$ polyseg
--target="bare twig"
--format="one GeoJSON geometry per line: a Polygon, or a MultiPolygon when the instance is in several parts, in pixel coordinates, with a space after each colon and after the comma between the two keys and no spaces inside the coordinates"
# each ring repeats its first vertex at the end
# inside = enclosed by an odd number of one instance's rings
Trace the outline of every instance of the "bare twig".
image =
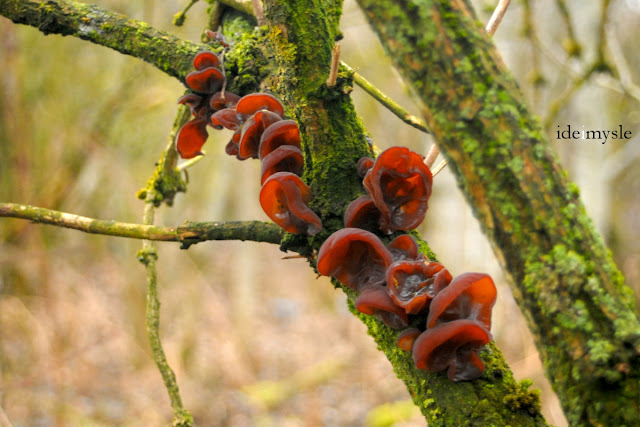
{"type": "Polygon", "coordinates": [[[340,45],[336,44],[333,49],[331,61],[331,65],[330,72],[329,76],[326,82],[326,87],[334,87],[336,84],[339,66],[340,64],[340,45]]]}
{"type": "Polygon", "coordinates": [[[444,168],[448,163],[446,159],[443,159],[439,164],[432,172],[432,176],[435,177],[440,171],[444,169],[444,168]]]}
{"type": "Polygon", "coordinates": [[[262,4],[261,0],[251,0],[252,7],[254,16],[255,16],[259,26],[262,26],[266,23],[262,4]]]}
{"type": "Polygon", "coordinates": [[[179,242],[189,245],[195,243],[212,240],[241,240],[279,244],[282,238],[283,232],[278,226],[270,222],[258,221],[197,222],[189,222],[176,227],[165,227],[146,224],[128,223],[96,219],[28,205],[9,203],[0,203],[0,217],[7,217],[23,219],[37,223],[53,225],[63,228],[73,229],[92,234],[158,241],[179,242]]]}
{"type": "Polygon", "coordinates": [[[378,101],[401,120],[413,127],[420,130],[425,133],[429,133],[426,123],[419,118],[411,114],[406,110],[378,89],[371,83],[359,74],[351,67],[342,61],[341,64],[347,71],[352,74],[353,81],[372,97],[378,101]]]}
{"type": "Polygon", "coordinates": [[[173,22],[174,26],[181,26],[183,25],[185,20],[186,20],[186,14],[191,7],[200,0],[190,0],[189,4],[181,11],[174,15],[173,22]]]}
{"type": "Polygon", "coordinates": [[[510,0],[500,0],[486,27],[486,31],[489,35],[493,36],[501,22],[502,19],[510,3],[510,0]]]}
{"type": "Polygon", "coordinates": [[[424,160],[424,164],[428,167],[431,168],[435,162],[436,159],[440,151],[436,144],[432,144],[424,160]]]}

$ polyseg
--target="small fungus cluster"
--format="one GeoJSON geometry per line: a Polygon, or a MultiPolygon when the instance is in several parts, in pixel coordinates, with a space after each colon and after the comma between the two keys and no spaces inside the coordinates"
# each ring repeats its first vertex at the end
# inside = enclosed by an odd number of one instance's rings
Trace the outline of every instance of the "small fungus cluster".
{"type": "Polygon", "coordinates": [[[391,328],[401,330],[397,343],[401,349],[412,352],[416,367],[432,372],[447,370],[449,379],[456,382],[475,379],[483,373],[485,367],[477,353],[490,341],[491,311],[496,299],[496,289],[491,277],[481,273],[466,273],[454,278],[442,264],[427,260],[423,254],[419,254],[415,240],[408,234],[401,234],[386,245],[374,232],[379,231],[386,234],[415,228],[423,221],[432,187],[432,176],[422,157],[404,147],[390,147],[375,159],[361,158],[357,167],[368,195],[359,197],[348,206],[344,218],[345,227],[330,236],[321,246],[318,256],[317,269],[321,274],[334,277],[344,285],[358,293],[354,307],[361,313],[375,316],[391,328]],[[426,319],[421,328],[408,327],[414,323],[409,315],[416,319],[426,319]]]}
{"type": "MultiPolygon", "coordinates": [[[[375,316],[391,328],[401,330],[397,343],[402,350],[411,351],[417,368],[433,372],[448,370],[449,380],[458,381],[475,379],[483,373],[484,366],[477,352],[490,341],[491,311],[496,299],[496,288],[488,274],[467,273],[454,278],[442,264],[427,259],[419,253],[416,241],[409,234],[400,234],[386,245],[375,233],[386,235],[414,229],[424,221],[432,188],[432,175],[422,156],[403,147],[385,149],[375,160],[364,156],[356,165],[367,194],[359,197],[349,204],[344,215],[345,228],[333,233],[323,244],[318,252],[317,269],[321,274],[333,277],[358,294],[354,307],[361,313],[375,316]]],[[[193,119],[183,126],[177,137],[177,149],[182,158],[192,158],[200,154],[208,135],[207,125],[217,129],[226,128],[234,132],[224,151],[240,160],[252,158],[261,160],[261,182],[260,203],[266,214],[278,225],[288,232],[313,236],[322,230],[321,220],[308,206],[312,197],[311,190],[300,178],[304,165],[299,129],[296,121],[284,119],[284,107],[278,99],[268,93],[254,93],[242,97],[225,91],[226,81],[218,56],[211,52],[198,53],[193,62],[195,70],[186,76],[186,84],[192,91],[177,101],[190,107],[193,119]]]]}

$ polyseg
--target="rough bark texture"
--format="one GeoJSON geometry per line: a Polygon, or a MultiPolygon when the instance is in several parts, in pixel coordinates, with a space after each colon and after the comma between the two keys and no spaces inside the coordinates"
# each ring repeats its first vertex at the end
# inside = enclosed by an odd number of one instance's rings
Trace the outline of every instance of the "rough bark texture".
{"type": "MultiPolygon", "coordinates": [[[[306,169],[304,178],[314,193],[313,209],[322,216],[324,231],[313,238],[287,236],[283,246],[309,253],[315,249],[333,232],[343,227],[342,217],[348,203],[364,192],[356,168],[356,162],[362,156],[371,153],[363,128],[355,112],[349,94],[351,83],[348,73],[340,73],[336,87],[328,88],[324,85],[329,73],[332,47],[338,32],[337,25],[340,13],[340,1],[315,2],[309,0],[265,1],[265,14],[269,25],[268,42],[278,67],[277,73],[268,81],[269,87],[282,98],[287,107],[287,112],[297,120],[301,129],[306,169]]],[[[520,384],[515,381],[500,352],[491,344],[482,355],[487,368],[485,374],[476,381],[456,384],[451,382],[442,374],[430,374],[416,369],[410,354],[399,349],[396,344],[397,332],[385,326],[373,318],[358,313],[381,349],[391,362],[398,377],[405,382],[413,399],[432,426],[495,425],[547,425],[539,412],[538,394],[527,390],[528,383],[520,384]]],[[[421,249],[432,258],[436,257],[423,241],[421,249]]],[[[351,301],[356,297],[347,290],[351,301]]]]}
{"type": "Polygon", "coordinates": [[[458,0],[417,1],[359,0],[361,6],[399,70],[424,103],[424,115],[430,129],[448,159],[462,189],[510,278],[513,292],[535,336],[545,368],[572,425],[638,425],[640,421],[640,326],[631,294],[605,245],[586,214],[578,192],[559,165],[537,119],[529,113],[513,80],[474,14],[468,1],[458,0]]]}

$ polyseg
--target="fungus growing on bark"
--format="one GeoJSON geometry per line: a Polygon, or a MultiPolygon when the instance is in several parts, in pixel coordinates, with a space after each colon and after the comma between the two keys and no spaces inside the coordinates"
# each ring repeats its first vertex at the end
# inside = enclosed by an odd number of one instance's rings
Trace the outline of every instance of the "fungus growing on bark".
{"type": "Polygon", "coordinates": [[[258,158],[258,153],[261,136],[266,129],[275,123],[282,120],[281,116],[275,113],[266,110],[262,110],[257,112],[247,119],[243,125],[239,145],[239,154],[240,158],[258,158]]]}
{"type": "Polygon", "coordinates": [[[296,122],[292,120],[284,120],[274,123],[265,130],[260,139],[259,152],[259,158],[262,159],[279,147],[285,145],[290,145],[301,149],[299,128],[296,122]]]}
{"type": "Polygon", "coordinates": [[[303,170],[304,162],[302,153],[300,149],[294,146],[286,145],[279,147],[261,160],[261,183],[263,184],[272,174],[279,172],[290,172],[295,174],[301,176],[303,170]]]}
{"type": "Polygon", "coordinates": [[[484,365],[477,353],[490,341],[491,335],[488,330],[476,321],[465,319],[459,319],[451,322],[440,324],[423,332],[415,341],[413,347],[413,356],[416,367],[431,372],[436,372],[448,369],[448,376],[450,380],[456,382],[477,379],[484,371],[484,365]]]}
{"type": "Polygon", "coordinates": [[[392,261],[391,255],[380,239],[372,233],[358,228],[344,228],[334,233],[324,242],[319,251],[318,256],[317,269],[320,274],[334,277],[344,285],[357,291],[372,285],[380,285],[384,284],[386,270],[392,261]]]}
{"type": "Polygon", "coordinates": [[[435,262],[428,262],[424,260],[401,260],[393,263],[388,269],[386,273],[386,280],[389,294],[394,303],[401,307],[409,314],[417,314],[428,308],[428,304],[442,288],[447,285],[446,280],[436,280],[437,274],[445,270],[442,264],[435,262]]]}
{"type": "Polygon", "coordinates": [[[357,170],[360,177],[364,178],[369,170],[373,166],[374,162],[374,160],[370,157],[363,157],[358,160],[357,165],[357,170]]]}
{"type": "Polygon", "coordinates": [[[414,328],[408,328],[403,331],[398,335],[397,340],[397,344],[399,348],[405,351],[412,351],[414,343],[417,338],[421,333],[420,329],[414,328]]]}
{"type": "Polygon", "coordinates": [[[406,259],[414,259],[418,258],[418,247],[416,242],[414,238],[407,234],[403,234],[393,239],[387,246],[393,257],[394,261],[398,261],[406,259]]]}
{"type": "Polygon", "coordinates": [[[260,203],[264,211],[275,223],[289,233],[314,235],[321,231],[322,225],[320,218],[307,206],[312,197],[310,188],[295,174],[288,172],[277,172],[265,181],[260,193],[260,203]]]}
{"type": "Polygon", "coordinates": [[[355,228],[359,228],[370,231],[375,231],[379,229],[380,213],[373,200],[370,196],[364,195],[357,198],[350,203],[347,208],[344,215],[344,221],[345,227],[355,228]]]}
{"type": "Polygon", "coordinates": [[[226,108],[215,112],[211,115],[211,123],[214,128],[219,130],[223,128],[235,131],[241,129],[243,123],[238,117],[234,108],[226,108]]]}
{"type": "Polygon", "coordinates": [[[479,322],[487,329],[491,330],[491,320],[492,308],[496,301],[497,291],[494,283],[489,275],[482,273],[465,273],[457,277],[432,300],[426,327],[431,328],[439,324],[460,319],[470,319],[479,322]]]}
{"type": "Polygon", "coordinates": [[[357,298],[354,304],[356,309],[363,314],[374,315],[382,322],[394,329],[399,329],[406,328],[408,324],[408,317],[405,311],[394,303],[389,296],[384,286],[378,285],[371,285],[365,287],[357,298]]]}
{"type": "Polygon", "coordinates": [[[236,103],[236,110],[238,114],[243,116],[248,117],[261,110],[265,110],[273,112],[282,118],[284,115],[284,108],[278,99],[272,95],[265,93],[253,93],[243,97],[236,103]]]}
{"type": "Polygon", "coordinates": [[[178,152],[183,159],[187,159],[195,157],[202,154],[201,149],[205,142],[208,136],[205,119],[197,118],[186,123],[180,130],[178,134],[176,147],[178,152]]]}
{"type": "Polygon", "coordinates": [[[367,173],[363,181],[365,187],[381,212],[381,230],[388,234],[398,230],[408,230],[416,228],[424,220],[432,187],[432,176],[428,167],[424,165],[422,156],[404,147],[395,146],[386,150],[378,156],[373,166],[367,173]]]}
{"type": "Polygon", "coordinates": [[[210,107],[215,111],[216,111],[228,108],[233,108],[241,98],[240,96],[231,92],[226,91],[224,92],[216,92],[211,98],[209,102],[210,107]]]}
{"type": "Polygon", "coordinates": [[[212,94],[221,89],[225,79],[223,73],[218,68],[210,67],[190,72],[185,79],[187,85],[196,92],[207,94],[212,94]]]}
{"type": "Polygon", "coordinates": [[[194,57],[193,64],[194,69],[199,71],[208,68],[212,67],[219,68],[219,59],[216,54],[210,51],[204,51],[199,53],[194,57]]]}

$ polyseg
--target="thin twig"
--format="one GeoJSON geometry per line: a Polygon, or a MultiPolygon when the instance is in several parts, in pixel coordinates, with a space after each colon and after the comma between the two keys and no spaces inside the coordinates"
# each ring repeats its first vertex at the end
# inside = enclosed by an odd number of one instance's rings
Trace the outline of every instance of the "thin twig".
{"type": "Polygon", "coordinates": [[[446,159],[445,159],[441,161],[437,167],[433,170],[432,175],[434,178],[441,170],[445,169],[444,168],[448,163],[446,159]]]}
{"type": "Polygon", "coordinates": [[[344,62],[341,61],[341,65],[352,75],[353,81],[372,97],[378,101],[401,120],[413,127],[420,130],[425,133],[429,133],[426,123],[419,118],[411,114],[406,110],[378,89],[371,83],[359,74],[351,67],[344,62]]]}
{"type": "Polygon", "coordinates": [[[261,26],[265,25],[266,22],[262,5],[261,0],[251,0],[254,15],[256,18],[258,25],[261,26]]]}
{"type": "Polygon", "coordinates": [[[567,27],[568,37],[567,42],[565,46],[565,50],[570,57],[579,57],[581,53],[582,48],[575,35],[575,32],[570,17],[569,10],[565,1],[566,0],[556,0],[556,4],[565,23],[566,29],[567,27]]]}
{"type": "Polygon", "coordinates": [[[436,159],[439,153],[439,149],[436,144],[432,144],[424,160],[424,163],[427,167],[431,168],[435,162],[436,159]]]}
{"type": "Polygon", "coordinates": [[[186,14],[191,7],[200,0],[191,0],[187,6],[180,12],[174,15],[173,22],[174,26],[181,26],[183,25],[185,20],[186,20],[186,14]]]}
{"type": "Polygon", "coordinates": [[[331,65],[330,72],[329,76],[326,82],[326,87],[334,87],[336,84],[340,62],[340,45],[336,44],[333,49],[331,61],[331,65]]]}
{"type": "Polygon", "coordinates": [[[188,222],[178,227],[165,227],[146,224],[129,223],[96,219],[33,206],[11,203],[0,203],[0,217],[7,217],[23,219],[38,223],[76,230],[92,234],[129,238],[171,242],[180,242],[187,245],[210,240],[241,240],[279,244],[283,235],[282,230],[276,225],[270,222],[258,221],[195,222],[188,222]]]}
{"type": "Polygon", "coordinates": [[[510,0],[500,0],[489,21],[486,27],[486,31],[489,35],[493,36],[501,22],[502,19],[509,5],[510,0]]]}

